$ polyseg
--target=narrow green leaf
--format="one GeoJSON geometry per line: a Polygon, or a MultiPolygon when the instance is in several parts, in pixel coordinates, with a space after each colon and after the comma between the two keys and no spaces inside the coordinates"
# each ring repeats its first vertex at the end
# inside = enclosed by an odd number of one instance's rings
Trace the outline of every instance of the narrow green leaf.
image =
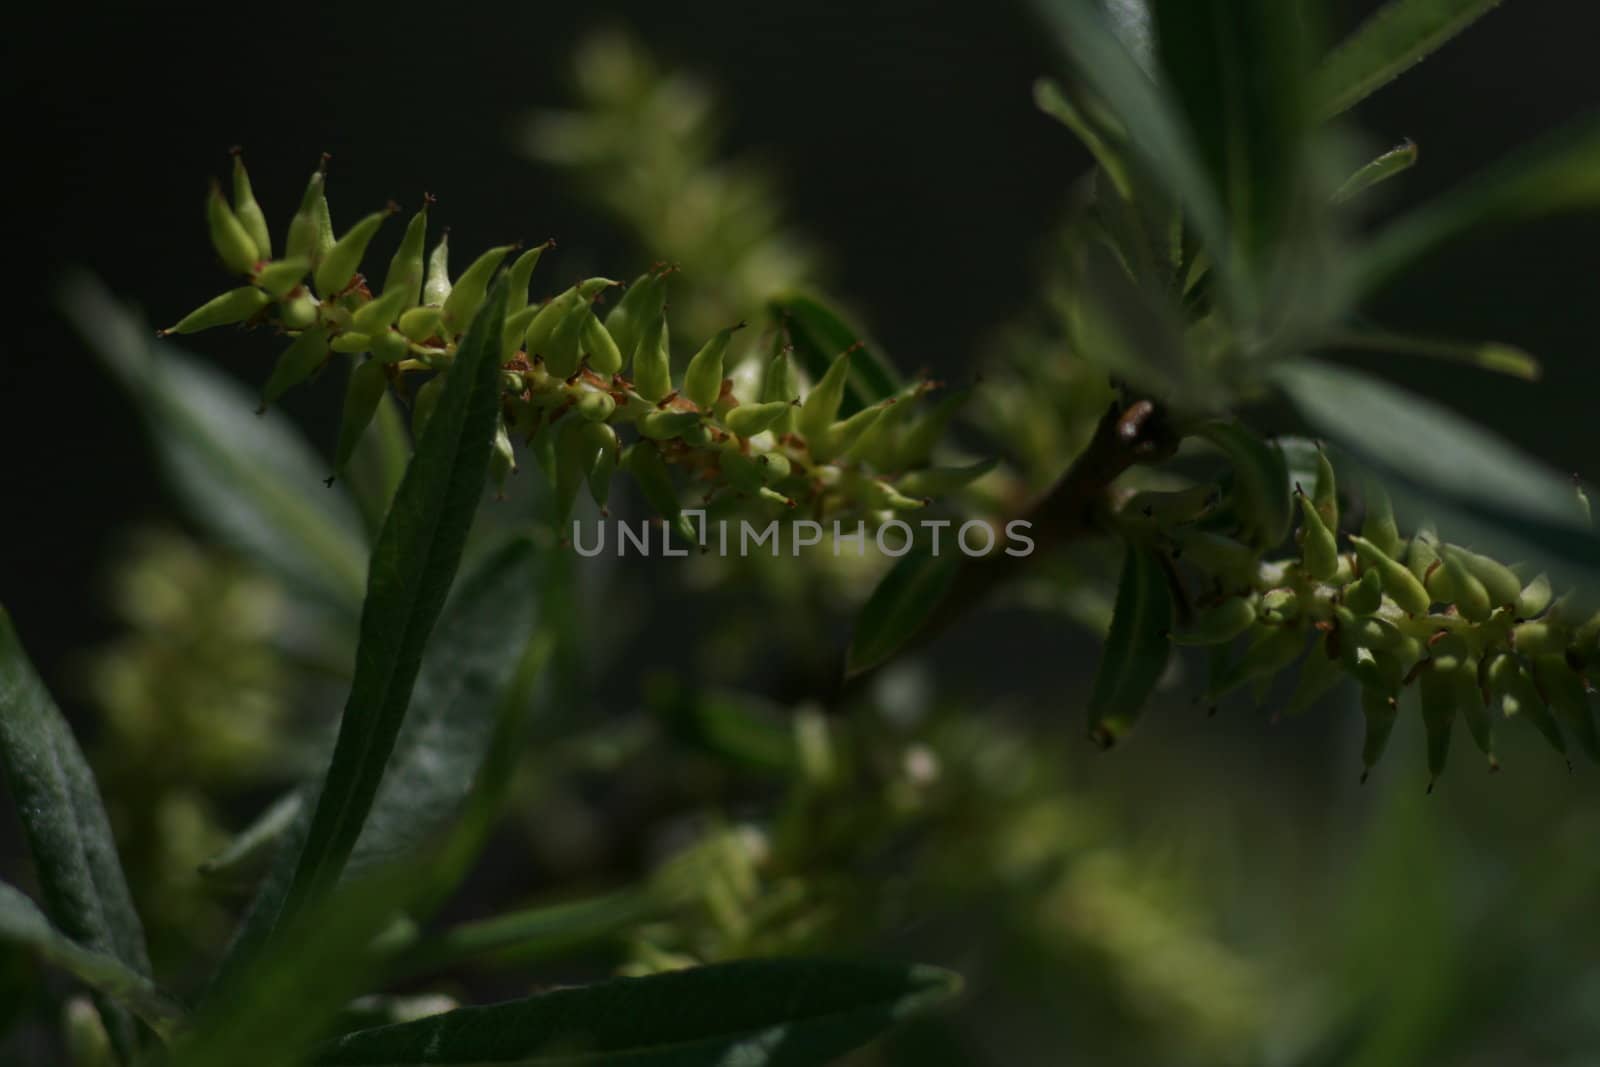
{"type": "Polygon", "coordinates": [[[374,547],[362,615],[354,679],[329,768],[279,917],[292,916],[336,884],[361,835],[408,707],[426,643],[450,590],[483,491],[499,405],[498,351],[506,298],[504,280],[497,283],[482,313],[475,316],[374,547]]]}
{"type": "Polygon", "coordinates": [[[218,884],[249,887],[272,866],[273,860],[297,823],[303,820],[306,810],[306,798],[304,789],[296,789],[279,798],[220,851],[200,865],[198,871],[201,876],[218,884]]]}
{"type": "Polygon", "coordinates": [[[1330,117],[1344,112],[1416,65],[1497,6],[1501,0],[1394,0],[1371,16],[1327,57],[1317,75],[1317,95],[1323,115],[1330,117]]]}
{"type": "Polygon", "coordinates": [[[673,738],[712,754],[731,767],[784,778],[795,775],[800,765],[793,727],[785,711],[752,694],[724,691],[713,691],[682,685],[669,675],[654,681],[648,688],[647,704],[669,729],[673,738]]]}
{"type": "Polygon", "coordinates": [[[1561,213],[1590,210],[1600,205],[1600,113],[1582,119],[1520,151],[1452,191],[1419,207],[1382,230],[1355,260],[1354,280],[1357,293],[1369,292],[1442,245],[1474,229],[1529,220],[1561,213]]]}
{"type": "Polygon", "coordinates": [[[1117,742],[1134,724],[1167,664],[1174,613],[1171,591],[1163,565],[1151,550],[1131,543],[1127,546],[1110,629],[1089,700],[1089,729],[1096,742],[1107,747],[1117,742]]]}
{"type": "Polygon", "coordinates": [[[286,417],[273,411],[255,417],[256,399],[217,371],[153,337],[143,324],[94,281],[81,275],[68,283],[60,296],[69,318],[101,360],[133,397],[170,481],[193,519],[303,596],[354,618],[366,569],[360,520],[344,494],[324,489],[325,462],[314,453],[286,417]]]}
{"type": "Polygon", "coordinates": [[[1408,140],[1381,154],[1360,168],[1341,184],[1332,197],[1334,204],[1343,204],[1355,198],[1368,189],[1408,170],[1417,163],[1419,154],[1417,146],[1408,140]]]}
{"type": "Polygon", "coordinates": [[[1126,166],[1119,152],[1071,100],[1060,84],[1050,78],[1038,78],[1034,84],[1034,99],[1037,107],[1066,126],[1091,154],[1096,163],[1111,181],[1122,200],[1132,201],[1134,193],[1126,166]]]}
{"type": "Polygon", "coordinates": [[[1418,395],[1400,389],[1357,370],[1304,359],[1277,368],[1274,377],[1310,424],[1341,447],[1341,452],[1396,490],[1396,506],[1406,527],[1430,517],[1451,540],[1503,559],[1526,561],[1558,582],[1576,586],[1600,573],[1600,536],[1588,527],[1575,500],[1571,481],[1484,429],[1418,395]]]}
{"type": "Polygon", "coordinates": [[[161,991],[148,976],[130,968],[112,956],[83,947],[54,928],[29,898],[8,884],[0,880],[0,938],[31,948],[47,961],[67,971],[101,994],[130,1008],[157,1033],[167,1036],[182,1016],[182,1009],[171,997],[161,991]]]}
{"type": "MultiPolygon", "coordinates": [[[[151,972],[142,925],[133,905],[97,785],[69,727],[29,661],[5,609],[0,606],[0,766],[16,804],[49,917],[65,936],[84,949],[113,958],[136,975],[148,977],[151,972]]],[[[116,1006],[102,1003],[102,1014],[119,1053],[128,1060],[138,1044],[132,1021],[116,1006]]]]}
{"type": "Polygon", "coordinates": [[[838,417],[845,417],[897,393],[901,384],[900,376],[872,345],[866,344],[858,333],[841,316],[814,297],[795,293],[776,297],[771,304],[772,315],[786,323],[796,358],[813,382],[819,381],[839,354],[857,345],[851,357],[844,399],[838,417]]]}
{"type": "Polygon", "coordinates": [[[934,555],[925,547],[917,547],[895,563],[879,583],[861,610],[847,655],[846,676],[858,675],[883,663],[899,650],[917,633],[949,591],[960,568],[961,558],[955,554],[934,555]]]}
{"type": "Polygon", "coordinates": [[[713,1063],[746,1067],[817,1067],[868,1041],[897,1022],[946,1001],[960,989],[957,975],[927,966],[810,961],[764,960],[737,962],[568,989],[489,1006],[465,1008],[420,1020],[348,1034],[324,1048],[314,1062],[329,1067],[366,1067],[412,1063],[457,1064],[517,1063],[531,1067],[572,1067],[599,1063],[619,1067],[698,1067],[713,1063]]]}
{"type": "Polygon", "coordinates": [[[1468,365],[1528,381],[1537,381],[1542,375],[1541,365],[1535,357],[1521,349],[1509,345],[1491,342],[1474,343],[1422,338],[1376,330],[1339,331],[1330,340],[1334,347],[1367,351],[1386,352],[1468,365]]]}

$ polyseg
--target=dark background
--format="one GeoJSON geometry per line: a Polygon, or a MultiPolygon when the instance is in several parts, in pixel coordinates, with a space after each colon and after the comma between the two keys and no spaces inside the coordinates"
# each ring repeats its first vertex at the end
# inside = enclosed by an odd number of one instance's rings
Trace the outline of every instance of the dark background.
{"type": "MultiPolygon", "coordinates": [[[[50,287],[64,269],[84,265],[158,321],[175,319],[224,283],[205,238],[201,204],[207,180],[226,175],[228,146],[243,144],[268,219],[286,218],[319,152],[334,153],[330,190],[336,221],[430,190],[463,249],[552,235],[610,265],[626,245],[563,181],[516,156],[506,130],[529,107],[564,103],[570,42],[587,29],[613,21],[633,26],[666,61],[690,66],[723,92],[730,148],[759,153],[778,168],[797,223],[828,252],[833,290],[869,314],[872,331],[904,365],[960,366],[991,327],[1028,302],[1034,252],[1086,157],[1057,125],[1033,111],[1029,82],[1055,66],[1047,41],[1022,6],[885,0],[829,5],[717,3],[228,5],[198,9],[40,5],[15,14],[7,42],[10,263],[16,275],[0,345],[0,598],[15,616],[46,682],[75,710],[71,653],[106,636],[100,586],[118,527],[171,514],[126,404],[53,309],[50,287]]],[[[1386,294],[1372,312],[1385,325],[1519,343],[1544,358],[1549,377],[1540,387],[1415,363],[1395,366],[1395,377],[1429,390],[1562,466],[1600,479],[1597,221],[1560,221],[1457,246],[1386,294]]],[[[1357,117],[1378,142],[1418,139],[1423,161],[1391,201],[1394,209],[1438,191],[1600,101],[1593,52],[1600,7],[1563,0],[1515,0],[1361,109],[1357,117]]],[[[258,382],[271,364],[270,339],[212,333],[190,345],[258,382]]],[[[289,405],[306,419],[324,419],[335,397],[289,405]]],[[[1371,4],[1339,5],[1340,30],[1371,4]]]]}

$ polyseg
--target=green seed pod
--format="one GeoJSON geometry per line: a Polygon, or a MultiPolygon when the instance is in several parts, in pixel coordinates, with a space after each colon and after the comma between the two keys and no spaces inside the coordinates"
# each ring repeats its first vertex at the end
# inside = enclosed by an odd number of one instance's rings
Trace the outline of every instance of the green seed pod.
{"type": "Polygon", "coordinates": [[[666,293],[666,274],[661,272],[651,272],[640,276],[624,293],[622,298],[606,317],[604,325],[626,359],[634,355],[645,326],[663,313],[666,293]]]}
{"type": "Polygon", "coordinates": [[[1258,568],[1260,553],[1254,548],[1227,536],[1204,530],[1185,528],[1174,532],[1173,538],[1178,550],[1175,555],[1189,561],[1202,570],[1214,576],[1227,587],[1234,588],[1251,584],[1258,568]]]}
{"type": "Polygon", "coordinates": [[[852,347],[839,354],[832,362],[820,381],[806,394],[797,417],[797,432],[807,440],[808,446],[825,439],[841,407],[855,349],[852,347]]]}
{"type": "Polygon", "coordinates": [[[391,327],[379,331],[371,337],[370,351],[377,362],[384,364],[395,364],[411,356],[410,344],[404,336],[391,327]]]}
{"type": "Polygon", "coordinates": [[[692,524],[682,515],[677,493],[669,471],[657,447],[649,442],[640,440],[623,453],[622,464],[633,476],[647,502],[670,523],[675,532],[687,543],[696,544],[697,538],[692,524]]]}
{"type": "Polygon", "coordinates": [[[351,324],[352,330],[370,334],[385,330],[395,322],[406,307],[409,294],[405,287],[397,286],[385,290],[382,296],[369,301],[354,311],[351,324]]]}
{"type": "Polygon", "coordinates": [[[1484,682],[1492,693],[1500,696],[1503,714],[1508,718],[1519,715],[1525,716],[1556,751],[1565,755],[1566,747],[1564,737],[1529,674],[1517,657],[1500,651],[1489,658],[1483,671],[1484,682]]]}
{"type": "Polygon", "coordinates": [[[475,260],[455,281],[443,304],[444,317],[446,328],[457,334],[464,333],[485,298],[489,282],[500,263],[517,246],[507,245],[490,249],[475,260]]]}
{"type": "Polygon", "coordinates": [[[369,351],[371,344],[371,337],[364,333],[346,331],[334,336],[330,343],[331,350],[340,354],[359,354],[369,351]]]}
{"type": "Polygon", "coordinates": [[[1422,583],[1409,569],[1394,560],[1363,537],[1353,535],[1350,539],[1364,565],[1378,570],[1385,591],[1402,610],[1414,615],[1426,615],[1433,601],[1422,583]]]}
{"type": "Polygon", "coordinates": [[[1429,792],[1444,771],[1448,758],[1451,731],[1457,714],[1459,690],[1452,676],[1453,669],[1441,669],[1436,660],[1433,665],[1422,671],[1418,678],[1418,686],[1422,715],[1427,735],[1428,766],[1430,774],[1429,792]]]}
{"type": "Polygon", "coordinates": [[[227,203],[218,185],[213,181],[207,201],[207,221],[212,244],[223,264],[231,271],[246,275],[254,274],[257,263],[263,258],[255,242],[227,203]]]}
{"type": "Polygon", "coordinates": [[[370,241],[386,219],[399,210],[392,202],[385,210],[371,214],[360,221],[335,242],[317,263],[314,274],[314,282],[317,292],[325,298],[340,293],[349,285],[356,274],[370,241]]]}
{"type": "Polygon", "coordinates": [[[1405,563],[1412,574],[1420,580],[1426,582],[1430,580],[1430,576],[1437,575],[1441,570],[1441,562],[1437,548],[1437,541],[1430,530],[1420,529],[1409,543],[1405,563]]]}
{"type": "Polygon", "coordinates": [[[310,260],[304,257],[266,263],[252,278],[253,284],[269,293],[273,297],[280,300],[299,286],[310,268],[310,260]]]}
{"type": "Polygon", "coordinates": [[[502,363],[510,361],[521,346],[528,327],[540,309],[536,307],[526,307],[513,314],[506,317],[502,331],[501,358],[502,363]]]}
{"type": "Polygon", "coordinates": [[[1366,513],[1361,528],[1361,534],[1392,559],[1400,559],[1406,545],[1398,530],[1390,497],[1383,485],[1374,479],[1368,479],[1365,484],[1366,513]]]}
{"type": "Polygon", "coordinates": [[[1184,646],[1205,646],[1223,644],[1231,641],[1250,628],[1257,618],[1256,608],[1249,598],[1235,596],[1222,601],[1197,614],[1189,625],[1172,633],[1172,643],[1184,646]]]}
{"type": "Polygon", "coordinates": [[[582,420],[593,422],[603,422],[611,416],[616,406],[615,401],[611,395],[605,392],[586,388],[575,404],[575,410],[582,420]]]}
{"type": "Polygon", "coordinates": [[[1200,426],[1197,432],[1215,445],[1227,456],[1234,473],[1232,496],[1244,540],[1264,549],[1279,545],[1288,535],[1292,519],[1292,512],[1286,463],[1282,451],[1273,444],[1263,440],[1236,421],[1213,420],[1200,426]]]}
{"type": "Polygon", "coordinates": [[[1484,585],[1467,566],[1460,549],[1453,545],[1445,545],[1440,548],[1443,556],[1443,568],[1449,577],[1449,587],[1458,611],[1469,620],[1482,621],[1488,618],[1493,609],[1490,597],[1484,585]]]}
{"type": "Polygon", "coordinates": [[[232,179],[234,214],[252,241],[258,259],[270,259],[272,255],[272,244],[264,213],[255,198],[250,180],[242,159],[242,153],[235,149],[233,156],[232,179]]]}
{"type": "Polygon", "coordinates": [[[1293,717],[1303,713],[1323,698],[1344,676],[1338,658],[1327,654],[1325,641],[1314,644],[1301,664],[1297,683],[1283,711],[1284,717],[1293,717]]]}
{"type": "Polygon", "coordinates": [[[283,303],[278,310],[278,322],[285,330],[304,330],[318,323],[320,306],[316,300],[304,289],[300,289],[283,303]]]}
{"type": "Polygon", "coordinates": [[[405,311],[397,318],[396,327],[401,335],[411,341],[419,343],[435,337],[442,322],[442,309],[431,306],[420,306],[405,311]]]}
{"type": "Polygon", "coordinates": [[[1487,556],[1450,545],[1446,553],[1458,557],[1461,563],[1484,587],[1492,607],[1516,606],[1521,596],[1523,583],[1510,568],[1487,556]]]}
{"type": "Polygon", "coordinates": [[[859,495],[862,508],[869,510],[909,511],[921,509],[929,504],[928,499],[910,497],[888,482],[880,479],[870,478],[861,481],[859,495]]]}
{"type": "Polygon", "coordinates": [[[1261,597],[1260,608],[1261,619],[1272,625],[1281,625],[1292,621],[1299,617],[1299,596],[1293,588],[1279,587],[1268,591],[1261,597]]]}
{"type": "Polygon", "coordinates": [[[1336,536],[1325,521],[1317,505],[1302,491],[1297,488],[1296,494],[1301,508],[1303,522],[1301,551],[1306,572],[1315,579],[1324,581],[1332,579],[1338,571],[1339,563],[1336,536]]]}
{"type": "Polygon", "coordinates": [[[666,440],[682,436],[691,428],[701,424],[701,416],[696,412],[670,411],[656,409],[638,419],[637,426],[641,436],[654,440],[666,440]]]}
{"type": "Polygon", "coordinates": [[[1469,662],[1457,671],[1458,701],[1463,720],[1475,744],[1485,757],[1492,772],[1499,769],[1499,762],[1495,750],[1493,727],[1485,696],[1472,681],[1477,676],[1477,667],[1469,662]]]}
{"type": "Polygon", "coordinates": [[[538,308],[528,322],[523,338],[524,350],[530,359],[542,357],[556,328],[579,299],[577,288],[573,287],[553,297],[538,308]]]}
{"type": "Polygon", "coordinates": [[[1518,652],[1531,656],[1564,654],[1567,644],[1567,635],[1564,629],[1543,621],[1528,621],[1516,625],[1511,632],[1511,644],[1518,652]]]}
{"type": "Polygon", "coordinates": [[[364,432],[374,417],[387,387],[388,379],[384,366],[374,361],[367,361],[357,365],[352,372],[343,404],[337,444],[335,470],[342,475],[364,432]]]}
{"type": "Polygon", "coordinates": [[[1361,706],[1365,722],[1365,728],[1362,751],[1363,769],[1360,781],[1365,782],[1385,750],[1398,714],[1397,702],[1394,696],[1381,690],[1364,686],[1360,690],[1361,706]]]}
{"type": "Polygon", "coordinates": [[[397,290],[405,292],[401,311],[415,307],[420,303],[425,272],[425,247],[428,211],[431,198],[425,198],[423,205],[409,222],[401,243],[391,259],[385,277],[382,290],[384,297],[397,290]]]}
{"type": "Polygon", "coordinates": [[[542,353],[545,368],[553,377],[565,380],[577,374],[581,366],[580,343],[585,320],[593,315],[586,301],[578,300],[570,307],[560,321],[542,353]]]}
{"type": "Polygon", "coordinates": [[[1149,523],[1159,528],[1168,528],[1197,521],[1213,511],[1220,500],[1220,492],[1215,486],[1201,485],[1178,490],[1146,490],[1135,493],[1122,505],[1119,516],[1149,523]]]}
{"type": "Polygon", "coordinates": [[[449,274],[448,228],[443,233],[429,256],[421,297],[424,305],[438,307],[442,309],[452,290],[449,274]]]}
{"type": "Polygon", "coordinates": [[[798,401],[801,394],[801,385],[798,374],[793,364],[792,350],[787,346],[779,349],[765,369],[761,393],[763,403],[784,403],[790,407],[769,427],[776,433],[793,433],[798,414],[798,401]]]}
{"type": "Polygon", "coordinates": [[[746,325],[742,322],[733,326],[724,328],[716,332],[691,359],[685,371],[682,393],[688,400],[703,410],[710,410],[720,396],[724,377],[724,357],[733,333],[746,325]]]}
{"type": "Polygon", "coordinates": [[[325,171],[321,167],[311,175],[296,212],[290,222],[286,237],[285,258],[306,258],[314,264],[321,251],[319,236],[319,213],[318,203],[323,200],[325,192],[325,171]]]}
{"type": "Polygon", "coordinates": [[[658,403],[671,393],[669,333],[664,313],[643,325],[633,357],[633,378],[635,390],[649,403],[658,403]]]}
{"type": "Polygon", "coordinates": [[[1381,577],[1377,568],[1368,568],[1359,580],[1346,586],[1342,594],[1345,607],[1356,616],[1370,615],[1377,611],[1381,605],[1383,592],[1381,577]]]}
{"type": "Polygon", "coordinates": [[[508,270],[507,285],[507,313],[508,317],[518,313],[528,307],[531,276],[545,250],[553,246],[553,241],[547,241],[526,251],[516,259],[508,270]]]}
{"type": "Polygon", "coordinates": [[[789,458],[781,452],[775,451],[762,453],[760,457],[763,463],[763,474],[768,484],[777,484],[789,478],[792,473],[792,468],[789,458]]]}
{"type": "Polygon", "coordinates": [[[602,513],[606,512],[611,480],[618,464],[621,448],[616,432],[609,424],[603,422],[587,423],[583,431],[596,448],[596,457],[588,472],[587,483],[592,497],[602,513]]]}
{"type": "Polygon", "coordinates": [[[239,323],[251,318],[272,302],[267,294],[252,286],[242,286],[219,295],[188,314],[171,327],[161,331],[161,335],[193,333],[212,328],[239,323]]]}
{"type": "Polygon", "coordinates": [[[1339,530],[1340,516],[1340,509],[1338,504],[1336,475],[1325,451],[1318,445],[1317,450],[1317,478],[1311,495],[1316,511],[1326,527],[1335,533],[1339,530]]]}
{"type": "Polygon", "coordinates": [[[998,457],[961,467],[931,467],[913,471],[902,476],[896,483],[902,491],[912,496],[927,497],[945,496],[963,489],[990,473],[998,466],[998,457]]]}
{"type": "Polygon", "coordinates": [[[748,438],[774,428],[794,406],[790,401],[774,401],[754,404],[743,404],[728,410],[721,420],[729,431],[740,437],[748,438]]]}
{"type": "Polygon", "coordinates": [[[318,327],[306,330],[300,334],[280,356],[263,390],[262,407],[275,402],[290,388],[307,379],[324,364],[329,354],[327,329],[318,327]]]}
{"type": "Polygon", "coordinates": [[[718,457],[718,465],[724,479],[738,491],[756,495],[765,483],[760,464],[756,459],[746,455],[735,446],[722,449],[718,457]]]}
{"type": "Polygon", "coordinates": [[[503,498],[503,489],[507,477],[517,471],[515,452],[506,427],[503,420],[498,423],[490,457],[489,475],[497,489],[497,496],[503,498]]]}
{"type": "Polygon", "coordinates": [[[1564,657],[1556,654],[1532,657],[1534,681],[1569,732],[1575,736],[1580,746],[1591,759],[1600,762],[1600,738],[1583,680],[1566,662],[1564,657]]]}
{"type": "Polygon", "coordinates": [[[603,377],[610,378],[621,371],[623,364],[622,351],[606,328],[591,309],[583,320],[581,339],[590,369],[603,377]]]}
{"type": "Polygon", "coordinates": [[[1265,626],[1258,624],[1254,629],[1255,638],[1239,659],[1221,671],[1212,679],[1207,691],[1207,699],[1214,701],[1234,690],[1263,678],[1271,678],[1301,655],[1306,643],[1304,632],[1297,628],[1285,626],[1265,626]]]}
{"type": "Polygon", "coordinates": [[[1551,584],[1547,575],[1540,573],[1519,592],[1515,605],[1517,616],[1524,618],[1532,618],[1542,615],[1550,605],[1553,596],[1551,584]]]}
{"type": "MultiPolygon", "coordinates": [[[[862,438],[893,403],[891,399],[860,410],[846,419],[829,424],[820,434],[806,434],[806,442],[815,462],[826,463],[847,452],[862,438]]],[[[800,413],[803,421],[804,410],[800,413]]]]}
{"type": "Polygon", "coordinates": [[[446,373],[439,373],[430,378],[419,387],[414,397],[412,405],[412,425],[413,437],[420,441],[421,437],[442,393],[446,379],[446,373]]]}

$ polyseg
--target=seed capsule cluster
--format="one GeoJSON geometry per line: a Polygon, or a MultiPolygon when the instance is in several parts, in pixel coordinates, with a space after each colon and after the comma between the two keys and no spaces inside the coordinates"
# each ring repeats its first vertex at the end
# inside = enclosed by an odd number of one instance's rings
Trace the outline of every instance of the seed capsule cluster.
{"type": "Polygon", "coordinates": [[[1385,749],[1404,692],[1414,689],[1428,737],[1430,788],[1445,767],[1453,726],[1460,719],[1492,768],[1497,766],[1492,709],[1525,718],[1562,754],[1569,737],[1600,762],[1590,671],[1600,665],[1600,613],[1585,614],[1572,594],[1557,600],[1545,575],[1523,575],[1491,557],[1440,540],[1428,528],[1402,539],[1388,497],[1376,483],[1368,487],[1360,532],[1344,531],[1333,466],[1319,448],[1305,465],[1315,476],[1294,484],[1280,449],[1227,422],[1198,429],[1223,450],[1233,468],[1230,487],[1133,494],[1118,509],[1118,522],[1130,538],[1166,553],[1178,589],[1189,571],[1202,589],[1186,619],[1169,634],[1173,644],[1213,647],[1212,672],[1204,697],[1212,703],[1247,685],[1264,688],[1298,659],[1300,675],[1284,713],[1303,712],[1345,677],[1357,681],[1367,726],[1362,758],[1369,772],[1385,749]],[[1267,559],[1265,553],[1282,542],[1298,512],[1292,537],[1299,551],[1289,558],[1267,559]]]}
{"type": "Polygon", "coordinates": [[[562,524],[585,488],[604,509],[616,469],[627,470],[653,508],[686,540],[694,541],[692,526],[681,513],[679,481],[695,483],[708,500],[720,493],[821,518],[850,514],[870,520],[924,507],[932,494],[954,492],[985,474],[990,467],[932,468],[929,460],[953,406],[915,403],[936,384],[920,380],[869,406],[846,412],[845,397],[855,349],[841,351],[818,381],[806,390],[779,328],[755,395],[737,396],[729,347],[742,322],[717,331],[675,375],[666,309],[671,267],[657,266],[634,281],[602,319],[597,306],[620,282],[601,277],[583,279],[540,304],[528,300],[532,273],[552,242],[521,251],[514,245],[492,248],[452,278],[447,233],[427,251],[428,202],[411,219],[378,290],[360,270],[370,244],[396,206],[370,214],[336,237],[326,199],[326,161],[309,179],[278,259],[241,159],[235,152],[232,203],[214,186],[206,204],[211,241],[223,264],[247,282],[210,300],[161,333],[184,334],[235,324],[274,326],[290,340],[262,391],[265,406],[344,355],[355,362],[345,396],[334,469],[342,472],[390,386],[410,400],[413,428],[420,434],[452,364],[458,342],[481,307],[493,277],[504,267],[510,297],[502,340],[504,399],[492,469],[500,482],[517,467],[513,440],[528,442],[553,483],[562,524]],[[634,437],[625,447],[620,429],[634,437]]]}

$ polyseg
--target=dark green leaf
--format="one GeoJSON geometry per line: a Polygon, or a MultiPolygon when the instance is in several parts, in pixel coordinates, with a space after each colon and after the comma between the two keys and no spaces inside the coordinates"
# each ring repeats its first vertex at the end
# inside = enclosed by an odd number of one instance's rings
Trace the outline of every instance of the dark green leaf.
{"type": "Polygon", "coordinates": [[[413,1022],[352,1033],[327,1046],[314,1062],[332,1067],[420,1063],[457,1064],[517,1063],[533,1067],[576,1067],[582,1063],[623,1067],[702,1067],[709,1064],[738,1064],[742,1067],[805,1067],[825,1064],[878,1035],[897,1021],[949,999],[959,988],[959,978],[948,972],[924,966],[767,960],[729,963],[635,979],[620,979],[489,1006],[464,1008],[413,1022]]]}
{"type": "Polygon", "coordinates": [[[375,537],[380,529],[412,455],[412,443],[400,405],[391,392],[385,391],[372,422],[358,444],[346,472],[348,486],[357,503],[369,534],[375,537]]]}
{"type": "Polygon", "coordinates": [[[919,546],[897,561],[879,583],[861,610],[847,655],[846,676],[858,675],[886,661],[916,635],[948,592],[960,568],[961,557],[952,553],[937,555],[919,546]]]}
{"type": "Polygon", "coordinates": [[[1398,354],[1467,365],[1529,381],[1536,381],[1542,376],[1542,369],[1537,359],[1523,350],[1509,345],[1492,342],[1462,342],[1410,336],[1378,330],[1351,330],[1338,332],[1329,340],[1332,347],[1398,354]]]}
{"type": "Polygon", "coordinates": [[[58,931],[26,896],[10,885],[0,880],[0,938],[24,945],[39,953],[45,960],[67,971],[100,993],[130,1008],[158,1033],[168,1034],[182,1015],[181,1007],[144,974],[135,971],[109,955],[85,948],[58,931]]]}
{"type": "Polygon", "coordinates": [[[1592,115],[1540,140],[1456,189],[1407,214],[1380,232],[1355,263],[1355,284],[1358,294],[1375,288],[1442,245],[1478,227],[1507,224],[1567,212],[1590,210],[1600,205],[1600,115],[1592,115]]]}
{"type": "Polygon", "coordinates": [[[1126,550],[1112,620],[1089,702],[1089,725],[1092,738],[1105,747],[1116,742],[1133,726],[1166,666],[1170,652],[1174,610],[1168,578],[1162,563],[1150,549],[1130,543],[1126,550]]]}
{"type": "Polygon", "coordinates": [[[159,340],[94,281],[80,276],[66,286],[61,297],[71,319],[101,360],[132,395],[171,482],[193,519],[304,596],[354,618],[366,570],[360,519],[343,494],[322,487],[328,466],[307,445],[286,417],[276,412],[255,416],[256,398],[215,370],[159,340]]]}
{"type": "Polygon", "coordinates": [[[675,738],[712,754],[733,766],[780,777],[789,777],[800,767],[794,731],[782,709],[766,705],[760,698],[744,693],[709,691],[682,685],[669,675],[650,685],[648,703],[673,733],[675,738]]]}
{"type": "MultiPolygon", "coordinates": [[[[49,917],[65,936],[83,948],[113,958],[138,976],[149,977],[150,967],[142,926],[131,899],[98,788],[72,733],[29,661],[6,611],[0,606],[0,766],[15,800],[49,917]]],[[[102,1004],[102,1013],[118,1050],[127,1058],[136,1046],[136,1034],[130,1019],[116,1007],[102,1004]]]]}
{"type": "Polygon", "coordinates": [[[353,683],[332,757],[281,913],[291,917],[336,884],[360,837],[409,706],[424,649],[449,592],[483,491],[499,406],[498,352],[506,299],[504,280],[499,281],[460,345],[444,390],[423,434],[375,545],[363,607],[353,683]]]}
{"type": "Polygon", "coordinates": [[[1374,14],[1332,52],[1317,74],[1319,110],[1326,116],[1334,116],[1350,108],[1427,57],[1500,3],[1500,0],[1394,0],[1374,14]]]}
{"type": "Polygon", "coordinates": [[[1407,141],[1381,154],[1360,168],[1341,184],[1332,197],[1334,204],[1345,203],[1355,198],[1368,189],[1408,170],[1417,163],[1418,148],[1412,141],[1407,141]]]}
{"type": "Polygon", "coordinates": [[[774,298],[771,307],[773,315],[786,323],[796,359],[813,381],[819,380],[839,354],[859,344],[852,356],[840,417],[844,417],[896,393],[901,385],[900,376],[887,361],[835,312],[813,297],[802,294],[789,294],[774,298]]]}
{"type": "Polygon", "coordinates": [[[1554,581],[1576,584],[1600,571],[1600,536],[1586,526],[1571,482],[1487,431],[1426,399],[1352,369],[1309,360],[1281,366],[1275,376],[1303,416],[1354,460],[1396,489],[1396,509],[1409,524],[1431,517],[1447,539],[1511,561],[1525,560],[1549,571],[1554,581]]]}

